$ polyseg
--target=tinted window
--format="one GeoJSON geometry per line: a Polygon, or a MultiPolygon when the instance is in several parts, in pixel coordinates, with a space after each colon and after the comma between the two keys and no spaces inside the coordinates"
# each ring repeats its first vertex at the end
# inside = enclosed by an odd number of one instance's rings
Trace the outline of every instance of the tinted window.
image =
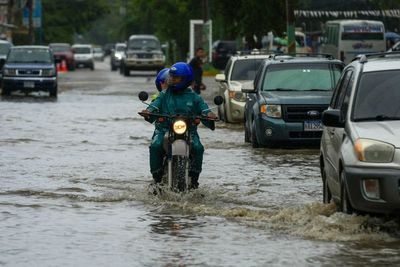
{"type": "Polygon", "coordinates": [[[332,71],[331,64],[310,63],[306,64],[303,63],[299,64],[294,64],[276,64],[268,67],[263,82],[262,89],[263,91],[274,90],[297,90],[301,91],[312,90],[332,90],[335,86],[340,76],[341,70],[339,66],[335,66],[332,71]]]}
{"type": "Polygon", "coordinates": [[[231,76],[230,80],[254,80],[255,75],[257,71],[263,60],[264,59],[250,59],[246,60],[237,60],[234,65],[231,76]]]}
{"type": "Polygon", "coordinates": [[[396,117],[400,119],[400,110],[399,106],[400,100],[400,90],[399,86],[400,82],[400,70],[393,71],[382,71],[378,72],[364,73],[361,77],[356,97],[353,116],[354,120],[370,119],[374,119],[378,116],[396,117]]]}
{"type": "Polygon", "coordinates": [[[384,34],[382,33],[342,33],[342,40],[383,40],[384,38],[384,34]]]}
{"type": "Polygon", "coordinates": [[[91,49],[88,47],[78,47],[74,48],[74,53],[79,54],[89,54],[91,53],[91,49]]]}
{"type": "Polygon", "coordinates": [[[11,50],[7,59],[8,64],[9,63],[51,63],[53,62],[53,58],[49,50],[47,49],[14,49],[12,50],[11,50]]]}
{"type": "Polygon", "coordinates": [[[158,41],[154,39],[133,39],[129,41],[129,43],[128,48],[132,50],[160,50],[160,45],[158,41]]]}

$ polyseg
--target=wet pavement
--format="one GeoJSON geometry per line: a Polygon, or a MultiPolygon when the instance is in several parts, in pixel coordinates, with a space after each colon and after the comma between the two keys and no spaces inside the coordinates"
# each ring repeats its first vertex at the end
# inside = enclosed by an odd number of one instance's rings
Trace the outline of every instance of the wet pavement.
{"type": "MultiPolygon", "coordinates": [[[[153,196],[148,188],[151,178],[148,165],[148,146],[154,129],[136,113],[145,107],[137,98],[138,91],[154,92],[154,72],[135,72],[129,77],[122,76],[117,72],[111,72],[107,61],[97,63],[95,71],[81,69],[60,75],[60,92],[57,100],[49,99],[46,94],[16,95],[0,100],[0,266],[345,266],[379,266],[400,264],[400,242],[399,221],[395,218],[348,215],[336,212],[334,205],[322,205],[322,185],[319,173],[317,149],[253,149],[244,142],[243,126],[218,123],[216,131],[200,128],[200,136],[206,149],[199,190],[186,194],[166,193],[161,196],[153,196]]],[[[210,103],[217,86],[212,78],[205,78],[207,85],[206,98],[210,103]]]]}

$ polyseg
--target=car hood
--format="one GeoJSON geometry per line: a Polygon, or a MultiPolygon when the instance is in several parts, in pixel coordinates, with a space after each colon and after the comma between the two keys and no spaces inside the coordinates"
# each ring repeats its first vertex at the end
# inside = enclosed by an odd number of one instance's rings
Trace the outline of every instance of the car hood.
{"type": "Polygon", "coordinates": [[[400,148],[400,121],[398,120],[396,121],[378,121],[358,122],[353,124],[355,132],[355,138],[364,138],[378,140],[389,143],[393,145],[397,148],[400,148]]]}
{"type": "Polygon", "coordinates": [[[262,91],[261,94],[267,103],[278,104],[301,104],[322,105],[329,105],[332,95],[333,91],[262,91]]]}
{"type": "Polygon", "coordinates": [[[50,63],[6,63],[4,66],[4,68],[21,69],[45,69],[54,67],[54,64],[50,63]]]}

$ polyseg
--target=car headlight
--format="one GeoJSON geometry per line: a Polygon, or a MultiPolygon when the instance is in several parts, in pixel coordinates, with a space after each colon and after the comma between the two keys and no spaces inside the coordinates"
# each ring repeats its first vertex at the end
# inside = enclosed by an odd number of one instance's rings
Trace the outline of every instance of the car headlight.
{"type": "Polygon", "coordinates": [[[274,118],[281,118],[282,116],[281,105],[264,104],[260,106],[260,111],[261,113],[265,113],[268,116],[274,118]]]}
{"type": "Polygon", "coordinates": [[[229,91],[229,96],[230,98],[240,102],[244,102],[246,101],[246,97],[244,93],[240,92],[233,91],[229,91]]]}
{"type": "Polygon", "coordinates": [[[16,74],[16,69],[4,69],[4,75],[11,76],[15,76],[16,74]]]}
{"type": "Polygon", "coordinates": [[[367,139],[358,139],[355,143],[354,147],[358,160],[366,162],[379,163],[387,163],[392,162],[394,155],[395,151],[395,147],[391,144],[375,140],[367,139]]]}
{"type": "Polygon", "coordinates": [[[43,69],[42,72],[42,76],[54,76],[56,72],[54,68],[50,68],[52,69],[43,69]]]}
{"type": "Polygon", "coordinates": [[[121,60],[122,56],[121,54],[115,54],[115,58],[119,60],[121,60]]]}
{"type": "Polygon", "coordinates": [[[173,124],[173,130],[176,134],[181,135],[185,133],[187,129],[187,125],[185,121],[181,120],[176,120],[173,124]]]}

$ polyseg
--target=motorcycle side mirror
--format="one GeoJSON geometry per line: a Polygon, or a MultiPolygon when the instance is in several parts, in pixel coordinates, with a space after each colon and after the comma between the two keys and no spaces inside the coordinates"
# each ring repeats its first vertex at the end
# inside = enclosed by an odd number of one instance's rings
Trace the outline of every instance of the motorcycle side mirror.
{"type": "Polygon", "coordinates": [[[143,91],[141,91],[138,96],[140,100],[144,102],[144,101],[148,100],[149,96],[147,92],[143,91]]]}
{"type": "Polygon", "coordinates": [[[214,104],[218,106],[222,104],[224,101],[223,97],[221,96],[216,96],[214,99],[214,104]]]}

